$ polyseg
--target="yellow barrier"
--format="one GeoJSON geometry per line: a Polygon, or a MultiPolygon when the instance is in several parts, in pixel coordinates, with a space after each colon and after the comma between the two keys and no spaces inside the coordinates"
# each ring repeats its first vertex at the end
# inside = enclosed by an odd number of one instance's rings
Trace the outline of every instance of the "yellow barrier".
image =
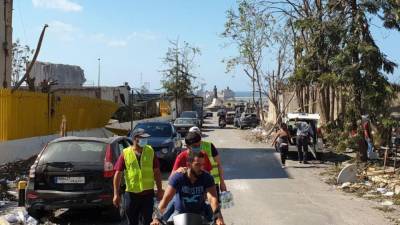
{"type": "Polygon", "coordinates": [[[88,129],[95,128],[99,128],[105,126],[112,115],[117,109],[118,105],[110,101],[78,96],[70,96],[22,91],[16,91],[12,94],[10,89],[0,89],[0,141],[17,139],[54,134],[60,132],[60,125],[62,120],[62,116],[65,115],[67,120],[67,131],[88,129]]]}

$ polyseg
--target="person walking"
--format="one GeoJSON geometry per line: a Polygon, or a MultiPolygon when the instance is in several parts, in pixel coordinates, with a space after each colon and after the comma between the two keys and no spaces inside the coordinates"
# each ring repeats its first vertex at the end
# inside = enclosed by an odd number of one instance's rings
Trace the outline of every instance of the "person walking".
{"type": "Polygon", "coordinates": [[[113,203],[116,207],[120,207],[120,189],[122,174],[124,172],[126,188],[124,196],[125,204],[125,213],[129,225],[148,225],[152,222],[152,218],[154,201],[154,183],[157,187],[157,199],[161,200],[164,192],[162,188],[161,171],[160,173],[159,162],[152,147],[147,144],[147,138],[151,136],[145,132],[144,129],[138,129],[133,132],[132,138],[134,145],[124,149],[117,162],[115,168],[116,171],[113,182],[114,192],[113,203]]]}
{"type": "Polygon", "coordinates": [[[273,142],[273,146],[277,146],[278,151],[279,150],[281,158],[282,168],[285,168],[286,164],[285,165],[287,157],[289,148],[289,143],[291,143],[291,138],[290,133],[286,124],[285,123],[281,123],[280,125],[280,129],[277,132],[273,142]]]}
{"type": "Polygon", "coordinates": [[[313,137],[313,132],[310,125],[306,122],[302,121],[296,123],[297,128],[296,139],[296,143],[298,151],[298,157],[299,163],[309,164],[308,163],[308,148],[310,140],[310,137],[313,137]]]}

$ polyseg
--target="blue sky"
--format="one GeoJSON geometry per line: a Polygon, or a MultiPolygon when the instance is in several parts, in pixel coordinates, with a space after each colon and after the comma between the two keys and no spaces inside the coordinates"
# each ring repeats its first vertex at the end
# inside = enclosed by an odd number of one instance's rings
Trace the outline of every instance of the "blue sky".
{"type": "MultiPolygon", "coordinates": [[[[101,85],[120,85],[126,81],[137,87],[141,82],[149,82],[151,91],[160,88],[161,73],[159,71],[163,69],[162,58],[167,50],[169,40],[178,38],[201,48],[202,54],[197,60],[199,67],[195,69],[199,77],[198,82],[205,82],[210,90],[214,84],[220,89],[229,86],[234,90],[246,91],[251,89],[249,80],[238,71],[229,74],[225,74],[225,66],[221,61],[225,58],[236,54],[235,49],[222,47],[226,41],[218,35],[224,30],[225,14],[226,10],[235,6],[235,0],[121,0],[14,0],[14,39],[19,38],[22,42],[35,48],[42,27],[46,22],[50,26],[45,36],[39,57],[39,61],[77,65],[84,68],[87,84],[97,84],[98,63],[97,59],[101,57],[101,85]]],[[[373,31],[379,44],[384,52],[395,62],[400,63],[400,34],[373,27],[373,31]]],[[[395,81],[399,80],[399,69],[391,80],[395,81]]],[[[380,22],[375,25],[381,26],[380,22]]]]}

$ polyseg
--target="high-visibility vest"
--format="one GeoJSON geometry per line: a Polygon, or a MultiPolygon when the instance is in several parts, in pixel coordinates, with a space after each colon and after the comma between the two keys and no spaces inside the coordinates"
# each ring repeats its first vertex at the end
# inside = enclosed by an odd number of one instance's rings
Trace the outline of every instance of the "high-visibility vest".
{"type": "Polygon", "coordinates": [[[211,142],[202,141],[201,144],[201,150],[205,151],[206,152],[209,159],[212,167],[211,174],[214,178],[214,180],[216,184],[220,184],[220,177],[219,173],[218,164],[214,159],[214,158],[212,155],[212,146],[211,142]]]}
{"type": "Polygon", "coordinates": [[[153,167],[154,151],[152,147],[147,144],[143,149],[140,160],[140,167],[135,153],[133,147],[124,148],[123,152],[125,163],[125,174],[126,192],[139,193],[145,190],[150,190],[154,189],[154,176],[153,167]]]}

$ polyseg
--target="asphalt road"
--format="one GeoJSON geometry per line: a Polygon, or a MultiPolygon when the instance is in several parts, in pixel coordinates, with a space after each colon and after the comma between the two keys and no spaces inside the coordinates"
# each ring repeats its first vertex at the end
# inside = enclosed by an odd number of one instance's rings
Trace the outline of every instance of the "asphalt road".
{"type": "MultiPolygon", "coordinates": [[[[205,124],[204,134],[206,140],[212,141],[220,151],[225,170],[228,189],[234,194],[235,207],[224,210],[223,214],[228,225],[255,225],[259,224],[288,225],[294,224],[299,225],[321,224],[332,225],[336,224],[341,225],[351,224],[358,225],[377,225],[390,224],[384,213],[373,208],[376,203],[341,193],[334,188],[322,182],[318,174],[322,171],[324,165],[315,163],[308,165],[298,164],[294,161],[289,160],[287,169],[282,169],[279,160],[279,155],[271,148],[263,144],[248,143],[244,138],[249,131],[230,128],[220,129],[216,127],[215,121],[208,120],[205,124]]],[[[115,225],[120,223],[112,223],[108,221],[106,216],[99,215],[97,211],[67,212],[59,216],[54,222],[62,224],[78,225],[82,224],[115,225]]]]}

